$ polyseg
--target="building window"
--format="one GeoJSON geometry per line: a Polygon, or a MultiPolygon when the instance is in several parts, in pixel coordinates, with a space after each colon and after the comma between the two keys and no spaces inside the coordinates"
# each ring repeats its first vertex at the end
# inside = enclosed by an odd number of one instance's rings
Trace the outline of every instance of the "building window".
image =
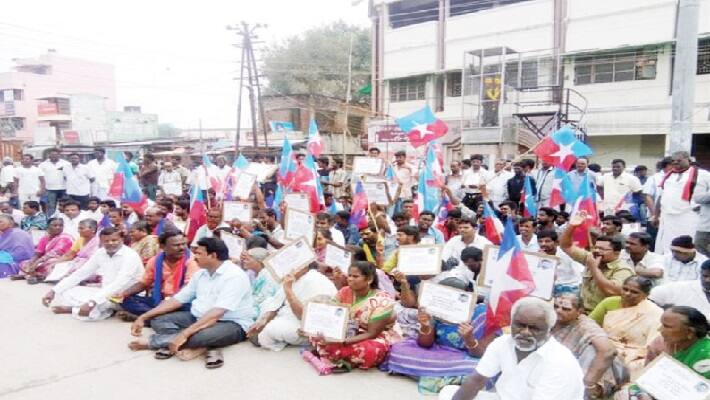
{"type": "Polygon", "coordinates": [[[2,89],[0,92],[0,101],[4,102],[19,101],[24,100],[24,91],[21,89],[2,89]]]}
{"type": "Polygon", "coordinates": [[[432,21],[437,21],[439,18],[439,0],[406,0],[395,2],[390,4],[388,10],[390,25],[393,28],[398,28],[415,24],[432,21]]]}
{"type": "Polygon", "coordinates": [[[538,61],[536,60],[529,61],[515,62],[507,63],[505,67],[505,85],[509,87],[518,88],[534,88],[538,87],[538,61]]]}
{"type": "Polygon", "coordinates": [[[699,40],[697,60],[697,74],[700,75],[706,74],[710,74],[710,38],[706,38],[699,40]]]}
{"type": "Polygon", "coordinates": [[[0,125],[2,125],[2,131],[9,130],[15,131],[19,130],[23,130],[25,127],[25,118],[19,117],[13,117],[9,118],[4,118],[0,119],[0,125]]]}
{"type": "Polygon", "coordinates": [[[613,55],[605,55],[580,57],[575,60],[575,85],[580,85],[596,83],[605,83],[636,80],[651,80],[656,78],[656,72],[657,56],[655,51],[647,51],[639,50],[613,55]]]}
{"type": "Polygon", "coordinates": [[[419,100],[425,100],[425,95],[426,79],[423,77],[417,77],[413,78],[395,79],[389,81],[390,91],[390,102],[399,102],[419,100]]]}
{"type": "Polygon", "coordinates": [[[464,15],[465,14],[473,13],[493,8],[531,0],[450,0],[449,13],[450,16],[464,15]]]}
{"type": "Polygon", "coordinates": [[[461,72],[457,71],[447,73],[446,78],[446,97],[460,97],[462,92],[462,77],[461,72]]]}

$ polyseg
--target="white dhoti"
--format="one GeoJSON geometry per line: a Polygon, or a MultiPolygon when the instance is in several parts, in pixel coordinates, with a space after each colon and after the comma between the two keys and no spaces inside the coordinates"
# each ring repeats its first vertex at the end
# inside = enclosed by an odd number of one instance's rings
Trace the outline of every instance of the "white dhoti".
{"type": "MultiPolygon", "coordinates": [[[[438,398],[440,400],[451,400],[460,387],[461,386],[455,385],[448,385],[443,387],[439,393],[438,398]]],[[[495,392],[480,391],[474,400],[500,400],[500,398],[495,392]]]]}
{"type": "Polygon", "coordinates": [[[258,343],[264,348],[275,351],[279,351],[283,349],[288,345],[293,345],[298,346],[308,344],[308,339],[299,335],[298,330],[301,324],[299,320],[294,317],[287,316],[283,317],[277,316],[265,326],[258,336],[258,343]]]}
{"type": "Polygon", "coordinates": [[[79,320],[88,321],[97,321],[105,319],[113,315],[116,307],[112,302],[105,302],[94,307],[87,317],[79,316],[78,313],[81,306],[91,300],[100,289],[96,287],[80,286],[76,286],[56,295],[51,305],[54,307],[72,307],[72,316],[79,320]]]}
{"type": "Polygon", "coordinates": [[[694,237],[697,230],[698,218],[698,213],[690,211],[682,214],[668,214],[662,213],[660,216],[660,223],[655,245],[655,252],[658,254],[664,254],[669,253],[672,240],[678,236],[687,235],[694,237]]]}

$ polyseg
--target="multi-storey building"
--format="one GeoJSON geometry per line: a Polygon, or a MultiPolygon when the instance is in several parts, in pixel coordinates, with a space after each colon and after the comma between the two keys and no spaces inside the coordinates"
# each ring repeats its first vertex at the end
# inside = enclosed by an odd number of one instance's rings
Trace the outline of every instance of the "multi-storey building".
{"type": "MultiPolygon", "coordinates": [[[[398,142],[391,146],[404,146],[393,125],[394,119],[428,105],[450,126],[449,134],[442,140],[449,160],[479,152],[489,158],[510,157],[531,147],[542,137],[560,125],[570,123],[595,150],[594,160],[606,165],[613,158],[623,158],[630,164],[652,165],[665,151],[671,124],[671,104],[677,0],[373,0],[371,5],[373,98],[369,140],[380,146],[385,142],[398,142]]],[[[710,163],[710,71],[710,0],[700,0],[698,55],[693,122],[693,152],[700,162],[710,163]]]]}

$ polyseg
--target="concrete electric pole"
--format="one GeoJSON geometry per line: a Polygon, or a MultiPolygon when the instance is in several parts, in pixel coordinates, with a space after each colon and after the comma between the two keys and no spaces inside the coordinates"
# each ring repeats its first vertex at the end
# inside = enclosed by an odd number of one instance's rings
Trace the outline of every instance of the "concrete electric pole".
{"type": "Polygon", "coordinates": [[[672,116],[671,129],[666,153],[670,154],[676,151],[686,151],[690,153],[692,144],[692,125],[695,91],[695,80],[697,65],[698,32],[699,16],[699,0],[679,0],[676,22],[676,37],[674,67],[672,85],[672,116]]]}

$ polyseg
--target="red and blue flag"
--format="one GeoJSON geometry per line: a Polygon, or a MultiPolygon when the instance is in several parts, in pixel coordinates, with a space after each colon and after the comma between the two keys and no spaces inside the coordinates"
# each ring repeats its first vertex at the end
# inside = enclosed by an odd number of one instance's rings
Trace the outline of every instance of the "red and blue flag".
{"type": "Polygon", "coordinates": [[[292,183],[297,170],[297,166],[292,146],[287,137],[284,137],[284,139],[279,169],[277,174],[278,182],[285,187],[289,187],[292,183]]]}
{"type": "Polygon", "coordinates": [[[565,203],[573,204],[576,198],[576,194],[569,177],[565,171],[559,168],[554,169],[553,185],[550,200],[550,207],[556,207],[562,204],[567,204],[565,203]]]}
{"type": "Polygon", "coordinates": [[[317,124],[314,118],[311,118],[309,125],[308,138],[307,147],[308,151],[316,158],[320,156],[323,147],[317,124]]]}
{"type": "Polygon", "coordinates": [[[583,211],[586,212],[587,217],[586,221],[573,232],[573,241],[580,247],[587,248],[590,243],[590,230],[591,228],[599,225],[599,215],[596,206],[595,197],[591,189],[589,181],[588,174],[586,174],[583,179],[578,191],[576,199],[573,206],[571,216],[583,211]]]}
{"type": "Polygon", "coordinates": [[[192,188],[190,208],[188,219],[188,228],[186,234],[188,242],[192,242],[196,234],[197,230],[207,222],[207,212],[205,204],[205,200],[202,192],[196,184],[192,188]]]}
{"type": "Polygon", "coordinates": [[[537,217],[537,206],[530,177],[526,175],[524,182],[524,186],[522,194],[523,204],[524,207],[523,214],[526,217],[537,217]]]}
{"type": "Polygon", "coordinates": [[[485,235],[487,239],[496,245],[500,245],[502,240],[501,234],[502,226],[500,221],[491,208],[487,202],[483,202],[484,208],[483,215],[483,219],[485,230],[485,235]]]}
{"type": "Polygon", "coordinates": [[[520,299],[527,296],[535,290],[535,283],[531,272],[514,230],[511,219],[507,219],[501,244],[499,249],[498,256],[494,264],[494,269],[486,273],[494,273],[486,315],[485,333],[489,334],[510,324],[511,311],[514,304],[520,299]]]}
{"type": "Polygon", "coordinates": [[[410,144],[414,147],[418,147],[443,136],[447,133],[448,127],[445,122],[436,117],[428,105],[422,109],[400,118],[396,119],[396,122],[402,131],[408,134],[410,144]]]}
{"type": "Polygon", "coordinates": [[[357,181],[355,189],[352,198],[352,202],[351,213],[349,223],[354,225],[361,229],[366,228],[368,224],[367,212],[368,208],[368,199],[361,181],[357,181]]]}
{"type": "Polygon", "coordinates": [[[323,194],[323,190],[321,186],[318,172],[312,155],[308,154],[305,158],[303,163],[297,167],[293,180],[292,189],[296,192],[305,193],[309,198],[311,212],[315,213],[321,210],[321,206],[325,203],[323,194]]]}
{"type": "Polygon", "coordinates": [[[148,205],[148,201],[147,196],[142,192],[137,178],[133,173],[122,152],[117,155],[117,166],[112,183],[109,189],[109,196],[120,199],[122,204],[127,204],[133,208],[138,214],[143,214],[148,205]]]}
{"type": "Polygon", "coordinates": [[[433,146],[428,146],[425,159],[424,168],[419,175],[417,202],[419,212],[427,211],[436,212],[439,205],[441,193],[440,188],[440,178],[436,173],[435,169],[438,164],[433,146]]]}
{"type": "Polygon", "coordinates": [[[542,161],[562,169],[568,171],[579,157],[591,155],[593,152],[588,146],[579,140],[569,126],[565,126],[551,135],[547,137],[535,147],[534,152],[542,161]]]}

